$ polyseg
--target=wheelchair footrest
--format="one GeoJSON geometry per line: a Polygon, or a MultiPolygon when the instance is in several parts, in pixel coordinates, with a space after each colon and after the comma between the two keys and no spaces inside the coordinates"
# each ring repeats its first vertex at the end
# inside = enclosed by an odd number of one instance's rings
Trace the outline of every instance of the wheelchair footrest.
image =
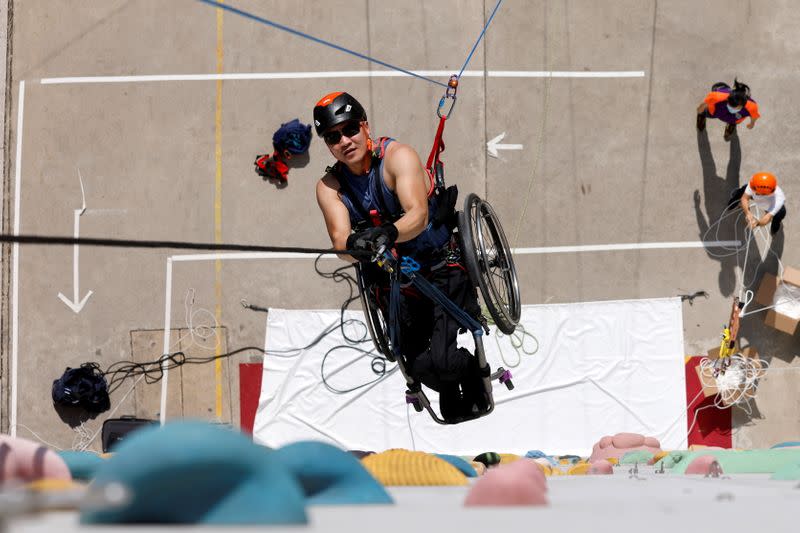
{"type": "Polygon", "coordinates": [[[497,379],[500,383],[505,385],[509,391],[514,389],[514,385],[511,379],[512,375],[510,371],[503,368],[504,367],[499,367],[491,376],[491,380],[497,379]]]}
{"type": "Polygon", "coordinates": [[[421,412],[423,409],[428,407],[429,403],[427,398],[424,393],[420,390],[416,391],[408,390],[406,392],[406,404],[411,404],[416,412],[421,412]]]}

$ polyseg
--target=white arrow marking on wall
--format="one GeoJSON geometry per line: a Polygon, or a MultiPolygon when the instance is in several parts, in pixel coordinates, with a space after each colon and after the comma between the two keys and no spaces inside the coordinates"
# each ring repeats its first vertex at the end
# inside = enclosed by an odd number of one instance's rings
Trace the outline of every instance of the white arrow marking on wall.
{"type": "MultiPolygon", "coordinates": [[[[57,295],[76,314],[80,312],[93,292],[89,290],[80,302],[79,299],[79,247],[76,243],[73,248],[73,300],[68,299],[62,292],[57,295]]],[[[74,210],[74,237],[79,239],[79,218],[86,210],[84,187],[82,181],[80,170],[78,170],[82,196],[82,208],[74,210]]]]}
{"type": "Polygon", "coordinates": [[[522,150],[524,145],[518,144],[500,144],[500,141],[505,137],[506,133],[504,132],[487,142],[487,146],[488,152],[491,157],[498,158],[498,150],[522,150]]]}

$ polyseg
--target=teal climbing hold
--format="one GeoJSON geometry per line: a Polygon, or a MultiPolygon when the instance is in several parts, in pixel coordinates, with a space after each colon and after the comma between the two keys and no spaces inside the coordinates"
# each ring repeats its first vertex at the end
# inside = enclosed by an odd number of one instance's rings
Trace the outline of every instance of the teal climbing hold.
{"type": "Polygon", "coordinates": [[[464,459],[460,457],[454,455],[442,454],[434,454],[438,457],[446,461],[457,468],[461,472],[468,477],[477,477],[477,473],[472,465],[464,459]]]}
{"type": "Polygon", "coordinates": [[[278,461],[293,474],[303,489],[307,504],[312,505],[361,504],[392,504],[393,500],[382,485],[377,481],[353,454],[326,443],[311,441],[301,441],[283,447],[273,452],[278,461]]]}
{"type": "Polygon", "coordinates": [[[114,455],[97,468],[88,501],[97,501],[121,486],[124,497],[115,505],[82,509],[81,522],[88,524],[115,523],[251,525],[307,524],[304,493],[293,475],[270,450],[257,445],[240,433],[200,422],[178,421],[159,427],[141,429],[117,446],[114,455]]]}
{"type": "Polygon", "coordinates": [[[87,451],[77,451],[66,450],[57,452],[68,468],[74,480],[91,481],[95,475],[95,471],[106,461],[96,453],[87,451]]]}
{"type": "Polygon", "coordinates": [[[639,464],[646,464],[653,458],[654,454],[646,450],[633,450],[625,453],[619,460],[619,465],[626,465],[638,463],[639,464]]]}

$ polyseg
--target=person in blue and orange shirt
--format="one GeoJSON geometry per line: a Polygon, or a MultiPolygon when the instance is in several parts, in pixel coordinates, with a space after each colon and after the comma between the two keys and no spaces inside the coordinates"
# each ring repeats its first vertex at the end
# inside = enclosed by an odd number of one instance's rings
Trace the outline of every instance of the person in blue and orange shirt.
{"type": "Polygon", "coordinates": [[[746,85],[735,80],[733,88],[724,83],[717,83],[713,85],[711,90],[697,109],[697,129],[702,132],[705,128],[706,118],[715,118],[727,123],[724,133],[724,139],[728,141],[736,130],[736,125],[749,117],[748,129],[752,129],[756,122],[760,117],[757,104],[750,96],[750,88],[746,85]]]}

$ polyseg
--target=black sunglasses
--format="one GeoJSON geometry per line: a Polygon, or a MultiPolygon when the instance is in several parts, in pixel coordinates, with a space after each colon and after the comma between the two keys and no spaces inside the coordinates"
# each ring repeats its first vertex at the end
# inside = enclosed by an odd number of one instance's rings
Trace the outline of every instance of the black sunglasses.
{"type": "Polygon", "coordinates": [[[346,124],[341,130],[329,131],[323,134],[324,141],[329,145],[335,145],[339,143],[343,135],[349,137],[354,137],[361,131],[361,125],[357,122],[352,122],[346,124]]]}

